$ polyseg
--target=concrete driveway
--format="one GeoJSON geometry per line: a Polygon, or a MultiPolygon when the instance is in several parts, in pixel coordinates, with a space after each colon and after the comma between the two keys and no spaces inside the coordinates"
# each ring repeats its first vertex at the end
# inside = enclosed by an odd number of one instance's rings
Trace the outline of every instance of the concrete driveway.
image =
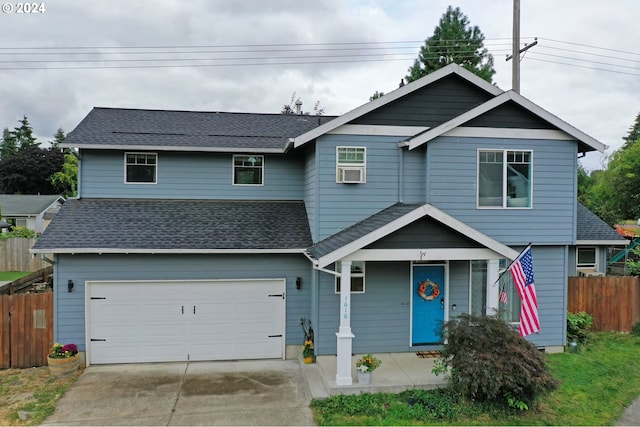
{"type": "Polygon", "coordinates": [[[309,405],[311,396],[298,361],[288,360],[261,360],[255,361],[172,363],[92,366],[87,369],[64,397],[58,401],[55,413],[46,420],[42,425],[315,425],[309,405]]]}

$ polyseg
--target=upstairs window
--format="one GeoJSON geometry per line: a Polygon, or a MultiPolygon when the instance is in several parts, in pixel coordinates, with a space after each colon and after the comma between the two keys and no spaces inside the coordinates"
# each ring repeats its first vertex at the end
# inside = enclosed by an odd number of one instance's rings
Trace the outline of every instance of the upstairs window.
{"type": "Polygon", "coordinates": [[[233,155],[233,185],[263,185],[264,167],[264,156],[260,155],[233,155]]]}
{"type": "MultiPolygon", "coordinates": [[[[353,261],[351,265],[351,272],[350,276],[351,284],[351,293],[365,293],[365,261],[353,261]]],[[[336,275],[335,288],[335,293],[340,293],[341,287],[341,277],[336,275]]],[[[341,262],[337,262],[335,265],[335,271],[341,274],[341,262]]]]}
{"type": "Polygon", "coordinates": [[[366,183],[366,147],[337,147],[336,158],[336,183],[366,183]]]}
{"type": "Polygon", "coordinates": [[[478,207],[501,208],[531,208],[532,165],[531,161],[532,151],[500,150],[478,150],[478,207]]]}
{"type": "Polygon", "coordinates": [[[155,184],[157,181],[157,154],[153,153],[125,153],[125,183],[132,183],[155,184]]]}

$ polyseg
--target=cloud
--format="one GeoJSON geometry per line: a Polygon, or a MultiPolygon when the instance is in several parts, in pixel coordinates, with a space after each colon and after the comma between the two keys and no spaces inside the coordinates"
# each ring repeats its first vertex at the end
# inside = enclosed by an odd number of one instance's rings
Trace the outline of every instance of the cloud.
{"type": "MultiPolygon", "coordinates": [[[[303,110],[310,111],[318,100],[329,115],[342,114],[366,102],[375,91],[388,92],[395,89],[417,55],[420,44],[431,35],[450,2],[446,0],[421,1],[363,0],[321,0],[310,2],[287,0],[254,2],[190,0],[144,0],[133,2],[122,0],[59,0],[46,3],[46,13],[38,15],[3,14],[0,18],[3,34],[0,51],[1,68],[22,67],[69,67],[71,63],[16,63],[20,60],[120,60],[116,62],[74,64],[82,66],[157,66],[153,68],[119,68],[40,70],[0,70],[0,126],[13,128],[24,113],[30,118],[37,135],[49,141],[58,128],[72,130],[93,106],[224,111],[278,112],[294,93],[303,100],[303,110]],[[153,62],[149,59],[183,59],[179,62],[153,62]],[[391,50],[389,41],[405,41],[391,50]],[[87,47],[82,56],[72,47],[87,47]],[[44,50],[24,50],[28,47],[48,47],[44,50]],[[185,67],[156,67],[171,64],[185,67]],[[345,43],[371,43],[351,46],[345,43]],[[144,57],[144,62],[130,62],[144,57]]],[[[571,2],[521,0],[521,36],[541,38],[521,62],[522,95],[613,148],[619,146],[640,109],[639,55],[623,55],[630,61],[586,55],[589,59],[629,65],[628,75],[563,65],[573,53],[556,47],[622,57],[616,50],[635,52],[640,34],[635,19],[640,13],[638,0],[620,0],[615,7],[597,0],[584,0],[578,8],[571,2]],[[608,49],[598,50],[553,41],[568,41],[608,49]],[[560,58],[543,55],[560,54],[560,58]]],[[[473,24],[480,27],[495,58],[496,82],[503,90],[511,88],[511,63],[503,60],[510,51],[512,0],[460,0],[457,4],[473,24]]],[[[589,156],[583,161],[600,168],[589,156]]],[[[605,67],[591,63],[581,64],[595,68],[605,67]]]]}

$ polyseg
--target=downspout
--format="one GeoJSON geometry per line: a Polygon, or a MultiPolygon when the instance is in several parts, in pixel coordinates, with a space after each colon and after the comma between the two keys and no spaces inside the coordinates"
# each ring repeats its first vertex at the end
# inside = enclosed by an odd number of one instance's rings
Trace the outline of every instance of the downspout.
{"type": "Polygon", "coordinates": [[[403,167],[404,161],[404,151],[402,147],[399,147],[399,151],[400,153],[398,157],[399,161],[398,169],[399,173],[398,186],[399,184],[398,193],[398,201],[399,203],[403,203],[403,197],[404,179],[403,181],[404,173],[403,167]]]}
{"type": "Polygon", "coordinates": [[[55,261],[47,257],[46,254],[42,253],[41,252],[40,257],[41,259],[46,262],[52,265],[55,265],[55,261]]]}

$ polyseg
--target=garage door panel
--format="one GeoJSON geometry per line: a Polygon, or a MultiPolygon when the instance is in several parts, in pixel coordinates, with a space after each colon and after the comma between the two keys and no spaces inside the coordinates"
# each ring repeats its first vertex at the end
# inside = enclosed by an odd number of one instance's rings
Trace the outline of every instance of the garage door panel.
{"type": "Polygon", "coordinates": [[[89,324],[89,337],[108,340],[90,342],[90,363],[118,363],[199,360],[216,360],[274,358],[283,358],[285,302],[283,297],[285,285],[284,278],[246,281],[88,282],[89,324]]]}

